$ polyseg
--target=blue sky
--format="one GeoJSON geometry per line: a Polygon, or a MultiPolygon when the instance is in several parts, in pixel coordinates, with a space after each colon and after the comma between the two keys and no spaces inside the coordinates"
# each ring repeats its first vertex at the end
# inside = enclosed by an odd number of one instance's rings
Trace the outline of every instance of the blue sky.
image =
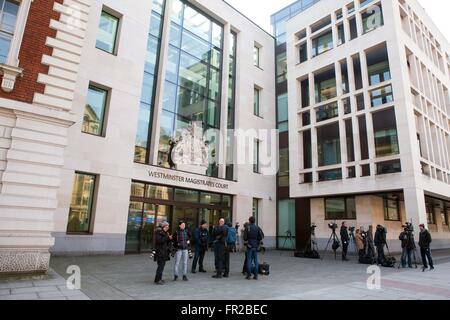
{"type": "MultiPolygon", "coordinates": [[[[270,32],[270,15],[290,4],[296,0],[225,0],[233,6],[265,29],[270,32]]],[[[447,39],[450,39],[450,23],[448,23],[450,8],[450,1],[442,0],[418,0],[426,10],[441,31],[447,39]]]]}

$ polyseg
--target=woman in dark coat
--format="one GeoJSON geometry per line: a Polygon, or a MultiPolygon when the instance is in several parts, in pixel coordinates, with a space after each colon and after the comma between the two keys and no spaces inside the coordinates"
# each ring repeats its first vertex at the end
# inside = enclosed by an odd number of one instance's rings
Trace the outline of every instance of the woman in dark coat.
{"type": "Polygon", "coordinates": [[[161,227],[156,230],[155,237],[156,250],[154,258],[158,265],[155,278],[155,284],[160,285],[166,284],[163,279],[162,281],[162,277],[166,262],[169,260],[169,249],[168,245],[172,240],[172,236],[168,233],[169,227],[169,222],[162,222],[161,227]]]}

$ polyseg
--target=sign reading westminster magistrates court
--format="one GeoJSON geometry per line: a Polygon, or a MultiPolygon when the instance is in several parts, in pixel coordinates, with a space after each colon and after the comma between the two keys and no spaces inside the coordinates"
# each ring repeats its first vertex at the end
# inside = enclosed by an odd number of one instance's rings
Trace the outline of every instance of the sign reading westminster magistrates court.
{"type": "Polygon", "coordinates": [[[220,189],[227,190],[229,189],[229,185],[225,183],[214,181],[211,179],[206,179],[194,178],[179,174],[170,174],[149,170],[148,172],[150,177],[153,178],[165,180],[173,182],[178,182],[191,184],[194,186],[203,186],[220,189]]]}

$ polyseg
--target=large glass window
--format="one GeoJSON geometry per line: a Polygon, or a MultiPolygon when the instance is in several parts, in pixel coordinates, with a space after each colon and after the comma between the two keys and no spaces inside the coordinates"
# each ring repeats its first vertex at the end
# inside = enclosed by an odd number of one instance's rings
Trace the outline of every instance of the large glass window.
{"type": "Polygon", "coordinates": [[[331,30],[330,31],[313,39],[312,41],[313,51],[313,57],[317,56],[323,53],[332,49],[333,47],[333,36],[331,30]]]}
{"type": "Polygon", "coordinates": [[[389,81],[391,78],[389,60],[388,54],[386,46],[385,46],[372,50],[366,53],[367,59],[367,63],[368,73],[370,85],[375,85],[385,81],[389,81]]]}
{"type": "Polygon", "coordinates": [[[316,114],[317,122],[321,122],[327,120],[337,117],[338,117],[338,106],[337,102],[333,102],[328,104],[321,106],[316,109],[316,114]]]}
{"type": "Polygon", "coordinates": [[[256,139],[254,140],[253,155],[253,169],[254,173],[260,173],[260,141],[256,139]]]}
{"type": "MultiPolygon", "coordinates": [[[[160,51],[161,33],[163,16],[161,16],[164,10],[165,2],[164,0],[153,0],[153,9],[151,17],[147,46],[147,54],[145,63],[144,78],[142,89],[140,109],[135,146],[135,154],[134,161],[140,163],[146,163],[148,159],[149,140],[152,118],[153,103],[154,105],[153,97],[158,78],[158,59],[160,51]]],[[[174,109],[175,107],[174,98],[171,102],[174,109]]],[[[168,70],[172,66],[169,62],[168,70]]],[[[169,61],[171,56],[169,51],[169,61]]]]}
{"type": "MultiPolygon", "coordinates": [[[[218,24],[196,9],[181,1],[174,0],[171,15],[171,31],[169,37],[169,46],[168,67],[166,71],[166,82],[164,92],[163,109],[160,140],[159,142],[158,165],[169,168],[170,140],[179,133],[179,130],[187,127],[193,122],[200,122],[205,132],[211,128],[220,129],[220,101],[222,84],[223,27],[218,24]]],[[[216,154],[217,139],[209,140],[210,155],[212,156],[216,154]]],[[[207,175],[214,176],[218,175],[217,164],[213,163],[208,169],[207,175]]],[[[232,64],[234,64],[234,52],[230,56],[232,64]]],[[[234,91],[234,83],[231,83],[230,92],[234,91]]],[[[229,102],[229,110],[234,100],[229,102]]]]}
{"type": "Polygon", "coordinates": [[[356,220],[356,209],[355,198],[350,197],[348,198],[329,198],[325,199],[325,220],[356,220]]]}
{"type": "Polygon", "coordinates": [[[254,115],[258,116],[262,115],[260,113],[260,97],[261,91],[257,88],[255,86],[254,91],[254,115]]]}
{"type": "Polygon", "coordinates": [[[103,131],[104,117],[105,113],[108,94],[106,90],[90,85],[88,91],[87,98],[87,102],[85,108],[83,120],[83,126],[82,130],[83,132],[95,135],[102,135],[103,131]]]}
{"type": "Polygon", "coordinates": [[[400,221],[400,203],[398,199],[393,199],[386,197],[383,198],[384,206],[385,220],[388,221],[400,221]]]}
{"type": "Polygon", "coordinates": [[[287,80],[287,56],[286,58],[287,53],[285,52],[284,52],[277,55],[277,83],[281,83],[287,80]]]}
{"type": "Polygon", "coordinates": [[[252,215],[255,219],[256,223],[256,225],[258,225],[259,211],[259,199],[253,198],[252,211],[252,215]]]}
{"type": "Polygon", "coordinates": [[[116,17],[110,14],[105,11],[102,11],[100,19],[99,27],[97,35],[96,46],[97,48],[112,54],[114,54],[116,49],[117,34],[119,25],[119,18],[116,17]]]}
{"type": "Polygon", "coordinates": [[[373,124],[375,140],[376,154],[377,157],[381,157],[386,156],[395,155],[399,154],[399,146],[398,142],[395,112],[394,108],[389,109],[381,111],[373,114],[373,124]]]}
{"type": "MultiPolygon", "coordinates": [[[[228,100],[228,106],[227,129],[235,129],[235,98],[236,59],[237,39],[236,34],[232,33],[230,34],[231,38],[229,52],[230,61],[229,64],[229,77],[228,100]]],[[[226,155],[227,153],[226,180],[233,180],[234,176],[234,167],[233,163],[234,155],[234,138],[231,134],[227,138],[227,148],[226,155]]]]}
{"type": "Polygon", "coordinates": [[[19,4],[15,1],[5,0],[0,0],[0,63],[6,63],[10,49],[11,41],[13,37],[19,8],[19,4]]]}
{"type": "Polygon", "coordinates": [[[392,89],[392,87],[393,86],[390,85],[374,90],[370,92],[371,98],[371,103],[372,107],[377,107],[385,104],[392,103],[394,100],[392,89]]]}
{"type": "Polygon", "coordinates": [[[340,142],[339,129],[339,125],[337,122],[332,124],[323,126],[317,128],[317,136],[318,158],[319,166],[326,166],[333,165],[341,163],[341,153],[340,142]]]}
{"type": "Polygon", "coordinates": [[[380,5],[375,5],[370,7],[368,10],[363,13],[362,14],[363,29],[364,33],[370,32],[371,31],[381,26],[383,26],[384,22],[381,3],[380,5]]]}
{"type": "Polygon", "coordinates": [[[277,230],[278,248],[280,249],[284,249],[295,250],[296,223],[296,219],[295,200],[284,200],[278,202],[278,226],[277,230]]]}
{"type": "Polygon", "coordinates": [[[94,195],[96,176],[82,173],[77,173],[76,172],[72,190],[72,198],[70,206],[68,223],[67,228],[67,233],[90,233],[90,225],[92,218],[92,212],[94,195]]]}
{"type": "Polygon", "coordinates": [[[332,68],[315,75],[315,95],[316,103],[319,103],[337,97],[336,83],[335,70],[333,66],[332,68]]]}

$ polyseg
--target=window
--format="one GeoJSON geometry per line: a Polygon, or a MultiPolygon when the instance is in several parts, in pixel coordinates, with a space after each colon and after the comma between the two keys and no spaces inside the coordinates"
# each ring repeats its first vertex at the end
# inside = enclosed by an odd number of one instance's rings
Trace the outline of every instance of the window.
{"type": "Polygon", "coordinates": [[[340,146],[339,123],[337,122],[332,124],[323,126],[317,128],[317,138],[318,158],[318,162],[319,166],[326,166],[333,165],[341,163],[341,150],[340,146]]]}
{"type": "Polygon", "coordinates": [[[352,123],[352,119],[349,119],[345,120],[346,137],[347,149],[347,158],[348,162],[352,162],[355,161],[354,145],[353,130],[352,123]]]}
{"type": "Polygon", "coordinates": [[[435,225],[436,223],[436,219],[434,210],[434,206],[433,206],[432,202],[428,202],[426,203],[426,207],[427,223],[430,225],[435,225]]]}
{"type": "Polygon", "coordinates": [[[254,48],[254,64],[256,67],[260,67],[261,66],[260,63],[260,56],[261,52],[259,51],[261,51],[260,47],[259,47],[255,45],[254,48]]]}
{"type": "Polygon", "coordinates": [[[373,113],[373,124],[375,140],[376,156],[381,157],[395,155],[399,154],[399,146],[398,142],[395,112],[394,108],[393,108],[379,112],[373,113]]]}
{"type": "Polygon", "coordinates": [[[107,52],[111,54],[115,54],[117,37],[118,30],[119,24],[119,18],[116,17],[110,14],[103,10],[101,14],[100,20],[96,43],[96,48],[100,49],[107,52]]]}
{"type": "Polygon", "coordinates": [[[100,136],[104,135],[104,120],[108,95],[108,91],[94,86],[90,85],[88,90],[87,101],[85,108],[83,120],[83,125],[82,132],[100,136]]]}
{"type": "Polygon", "coordinates": [[[316,114],[317,122],[321,122],[327,120],[337,117],[338,117],[338,107],[337,102],[333,102],[328,104],[321,106],[316,109],[316,114]]]}
{"type": "Polygon", "coordinates": [[[7,62],[8,56],[10,49],[11,42],[14,34],[19,7],[19,3],[15,1],[7,0],[0,0],[0,63],[4,64],[7,62]]]}
{"type": "Polygon", "coordinates": [[[299,46],[299,62],[302,63],[307,61],[308,60],[308,56],[307,45],[308,44],[304,43],[299,46]]]}
{"type": "Polygon", "coordinates": [[[394,100],[392,89],[392,87],[393,86],[390,85],[374,90],[370,92],[371,98],[371,103],[372,107],[377,107],[385,104],[392,103],[394,100]]]}
{"type": "Polygon", "coordinates": [[[444,209],[441,213],[441,217],[442,223],[443,226],[447,226],[448,228],[449,224],[450,206],[450,204],[446,204],[444,209]]]}
{"type": "Polygon", "coordinates": [[[260,154],[259,156],[260,148],[260,141],[255,139],[254,142],[254,147],[253,154],[254,152],[253,159],[253,169],[254,173],[260,173],[260,154]]]}
{"type": "Polygon", "coordinates": [[[337,95],[335,70],[333,66],[332,68],[315,75],[315,95],[316,103],[323,102],[335,98],[337,95]]]}
{"type": "Polygon", "coordinates": [[[68,224],[67,229],[67,233],[88,233],[91,231],[90,227],[92,219],[92,213],[96,180],[96,176],[82,173],[75,173],[75,178],[72,191],[72,198],[70,206],[68,224]]]}
{"type": "Polygon", "coordinates": [[[312,168],[312,151],[311,134],[311,130],[307,130],[302,133],[303,138],[303,158],[304,164],[303,162],[304,169],[308,169],[312,168]]]}
{"type": "Polygon", "coordinates": [[[360,137],[361,160],[365,160],[369,159],[368,139],[367,136],[367,127],[366,120],[365,116],[362,116],[358,118],[359,131],[360,137]]]}
{"type": "Polygon", "coordinates": [[[256,225],[258,225],[259,211],[259,199],[254,198],[253,200],[252,209],[252,215],[255,219],[256,223],[256,225]]]}
{"type": "Polygon", "coordinates": [[[312,40],[313,53],[313,57],[315,57],[332,49],[333,49],[333,39],[332,32],[330,31],[312,40]]]}
{"type": "Polygon", "coordinates": [[[377,175],[390,174],[397,173],[401,172],[401,164],[400,160],[392,160],[394,161],[389,161],[385,162],[377,163],[377,175]]]}
{"type": "Polygon", "coordinates": [[[287,61],[286,52],[284,52],[277,55],[277,83],[281,83],[287,80],[287,61]]]}
{"type": "Polygon", "coordinates": [[[258,116],[259,117],[261,116],[260,109],[260,93],[261,93],[259,89],[255,87],[254,90],[254,115],[258,116]]]}
{"type": "Polygon", "coordinates": [[[358,37],[357,26],[356,18],[354,17],[353,17],[349,19],[350,33],[350,40],[353,40],[357,38],[358,37]]]}
{"type": "Polygon", "coordinates": [[[301,86],[301,104],[302,108],[305,108],[309,106],[310,105],[310,101],[309,84],[309,80],[307,79],[303,80],[302,80],[300,84],[301,86]]]}
{"type": "Polygon", "coordinates": [[[383,16],[381,4],[379,5],[375,5],[370,7],[367,11],[362,14],[363,32],[367,33],[376,29],[384,24],[383,16]]]}
{"type": "Polygon", "coordinates": [[[400,203],[398,199],[399,198],[393,199],[387,197],[383,197],[384,207],[384,211],[385,221],[400,221],[400,203]]]}
{"type": "Polygon", "coordinates": [[[278,249],[284,249],[295,250],[296,223],[296,217],[295,200],[284,200],[278,202],[278,220],[277,235],[278,249]]]}
{"type": "Polygon", "coordinates": [[[365,98],[363,93],[362,93],[355,96],[356,100],[357,111],[361,111],[365,109],[365,98]]]}
{"type": "Polygon", "coordinates": [[[340,180],[342,179],[342,170],[340,169],[333,169],[335,170],[330,170],[322,171],[318,173],[319,177],[319,182],[327,181],[340,180]]]}
{"type": "Polygon", "coordinates": [[[341,22],[341,24],[339,24],[337,28],[338,38],[338,46],[344,44],[345,42],[345,37],[344,26],[341,22]]]}
{"type": "Polygon", "coordinates": [[[325,199],[325,220],[356,220],[356,207],[355,198],[351,197],[346,198],[329,198],[325,199]]]}
{"type": "Polygon", "coordinates": [[[387,81],[391,80],[391,76],[390,69],[388,54],[386,46],[372,50],[366,53],[369,82],[371,86],[387,81]]]}
{"type": "Polygon", "coordinates": [[[343,94],[349,93],[350,88],[349,85],[348,71],[347,64],[346,60],[342,60],[340,63],[341,68],[341,72],[342,84],[341,83],[343,94]]]}

